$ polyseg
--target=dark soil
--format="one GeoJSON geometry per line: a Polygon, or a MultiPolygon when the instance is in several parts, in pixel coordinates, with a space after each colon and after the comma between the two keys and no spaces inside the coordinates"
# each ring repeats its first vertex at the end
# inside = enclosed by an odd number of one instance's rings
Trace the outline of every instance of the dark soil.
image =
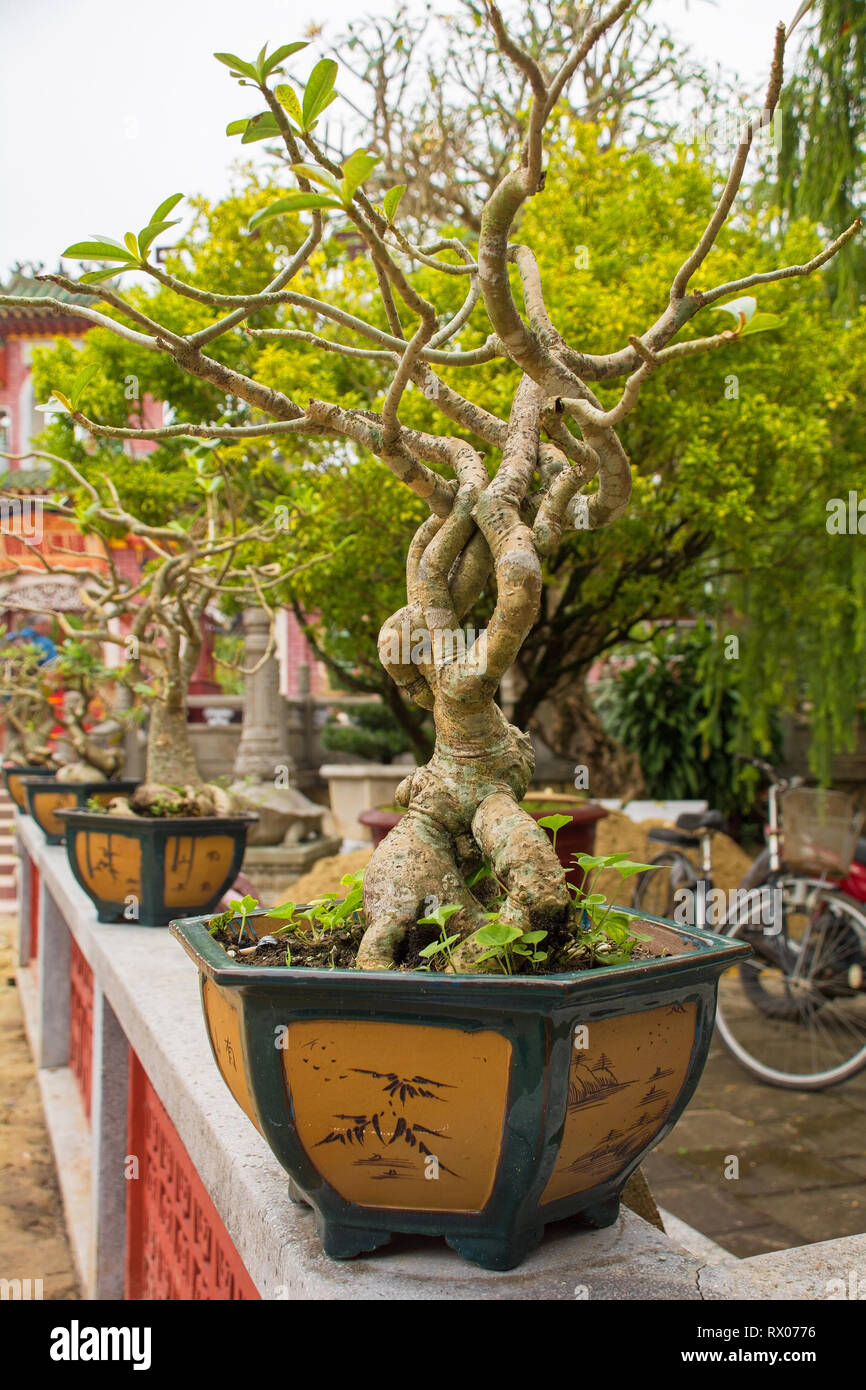
{"type": "MultiPolygon", "coordinates": [[[[256,944],[251,935],[249,919],[241,944],[237,940],[237,920],[228,912],[210,920],[221,924],[212,933],[213,938],[237,964],[258,967],[287,967],[287,947],[291,953],[291,967],[353,969],[364,927],[358,916],[347,926],[328,931],[315,940],[310,933],[300,935],[273,928],[260,916],[252,919],[252,925],[259,937],[276,937],[256,944]]],[[[401,971],[426,970],[428,963],[419,953],[440,935],[436,927],[417,925],[407,933],[395,967],[401,971]]],[[[596,958],[564,963],[548,960],[534,972],[538,976],[583,968],[604,968],[604,963],[596,958]]],[[[660,944],[638,942],[632,953],[632,961],[648,960],[674,954],[660,944]]],[[[491,962],[491,973],[498,974],[495,962],[491,962]]],[[[440,973],[434,963],[430,973],[440,973]]],[[[640,923],[636,921],[635,929],[640,930],[640,923]]]]}

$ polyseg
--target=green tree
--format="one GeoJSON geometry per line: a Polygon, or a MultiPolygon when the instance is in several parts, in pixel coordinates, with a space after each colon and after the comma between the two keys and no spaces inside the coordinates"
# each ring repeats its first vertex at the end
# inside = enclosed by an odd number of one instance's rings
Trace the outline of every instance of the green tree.
{"type": "MultiPolygon", "coordinates": [[[[795,71],[783,91],[781,102],[782,136],[778,159],[778,184],[769,191],[788,218],[804,217],[827,226],[848,226],[862,210],[866,177],[866,7],[861,0],[821,0],[804,19],[804,36],[795,71]]],[[[849,312],[866,297],[866,252],[861,238],[849,243],[828,273],[826,285],[841,312],[849,312]]]]}

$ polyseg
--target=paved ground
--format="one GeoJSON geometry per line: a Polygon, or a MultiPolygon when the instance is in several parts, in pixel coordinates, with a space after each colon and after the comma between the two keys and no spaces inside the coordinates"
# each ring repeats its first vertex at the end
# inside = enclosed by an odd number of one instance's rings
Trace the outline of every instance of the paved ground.
{"type": "Polygon", "coordinates": [[[696,1095],[675,1129],[643,1165],[658,1204],[740,1257],[866,1232],[866,1073],[829,1091],[813,1094],[790,1092],[757,1084],[728,1054],[717,1040],[696,1095]],[[738,1158],[739,1178],[724,1176],[729,1156],[738,1158]]]}
{"type": "Polygon", "coordinates": [[[13,945],[17,924],[7,916],[0,918],[0,1278],[42,1279],[44,1299],[65,1300],[78,1298],[77,1283],[65,1231],[61,1202],[34,1069],[25,1036],[15,982],[13,945]]]}

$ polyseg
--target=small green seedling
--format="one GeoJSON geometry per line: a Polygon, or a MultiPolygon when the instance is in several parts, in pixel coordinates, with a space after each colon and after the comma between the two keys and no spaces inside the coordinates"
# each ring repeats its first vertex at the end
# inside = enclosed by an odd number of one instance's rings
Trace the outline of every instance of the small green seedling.
{"type": "Polygon", "coordinates": [[[453,915],[461,911],[461,904],[445,904],[438,907],[434,912],[423,918],[418,919],[418,925],[434,925],[439,927],[441,936],[419,951],[419,955],[426,960],[427,964],[418,968],[424,970],[444,967],[436,965],[437,957],[442,956],[447,965],[453,965],[452,951],[454,944],[461,939],[459,933],[447,935],[447,923],[453,915]]]}
{"type": "Polygon", "coordinates": [[[552,830],[552,835],[553,849],[556,850],[556,843],[559,830],[573,821],[574,817],[570,815],[553,814],[539,819],[537,822],[540,828],[552,830]]]}
{"type": "Polygon", "coordinates": [[[476,959],[479,964],[490,959],[495,959],[504,973],[512,976],[515,972],[515,956],[527,958],[533,964],[538,964],[547,959],[547,952],[538,950],[539,943],[547,937],[546,931],[521,932],[519,928],[501,921],[497,914],[490,914],[486,925],[475,932],[471,940],[488,949],[476,959]]]}
{"type": "Polygon", "coordinates": [[[258,939],[256,932],[249,921],[249,916],[259,905],[259,901],[250,895],[246,895],[241,899],[231,899],[229,905],[235,915],[240,916],[240,924],[238,929],[237,940],[238,946],[243,939],[245,931],[249,930],[250,935],[256,943],[258,939]]]}
{"type": "Polygon", "coordinates": [[[593,891],[595,883],[602,872],[609,870],[616,872],[623,881],[636,874],[658,867],[634,861],[627,853],[618,852],[603,856],[584,854],[575,856],[576,863],[584,870],[584,882],[581,888],[572,888],[573,896],[572,915],[577,924],[576,938],[580,946],[587,951],[594,962],[610,965],[628,963],[638,943],[648,941],[650,937],[631,931],[632,918],[628,914],[615,911],[604,895],[593,891]]]}

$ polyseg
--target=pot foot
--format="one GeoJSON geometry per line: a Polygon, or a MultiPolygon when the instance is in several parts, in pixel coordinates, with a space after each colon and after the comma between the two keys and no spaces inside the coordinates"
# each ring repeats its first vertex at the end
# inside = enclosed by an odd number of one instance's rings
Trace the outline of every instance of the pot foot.
{"type": "Polygon", "coordinates": [[[295,1184],[294,1180],[289,1179],[288,1184],[288,1195],[291,1201],[295,1204],[308,1206],[312,1205],[299,1187],[295,1184]]]}
{"type": "Polygon", "coordinates": [[[544,1226],[510,1237],[491,1236],[479,1234],[453,1237],[445,1237],[447,1245],[461,1257],[485,1269],[504,1271],[515,1268],[540,1244],[544,1234],[544,1226]]]}
{"type": "Polygon", "coordinates": [[[595,1229],[603,1229],[615,1223],[619,1216],[620,1204],[620,1195],[605,1199],[587,1207],[580,1214],[581,1221],[595,1229]]]}
{"type": "Polygon", "coordinates": [[[319,1217],[317,1221],[318,1235],[325,1253],[332,1259],[350,1259],[364,1253],[369,1252],[389,1243],[393,1234],[389,1231],[368,1229],[342,1225],[319,1217]]]}

